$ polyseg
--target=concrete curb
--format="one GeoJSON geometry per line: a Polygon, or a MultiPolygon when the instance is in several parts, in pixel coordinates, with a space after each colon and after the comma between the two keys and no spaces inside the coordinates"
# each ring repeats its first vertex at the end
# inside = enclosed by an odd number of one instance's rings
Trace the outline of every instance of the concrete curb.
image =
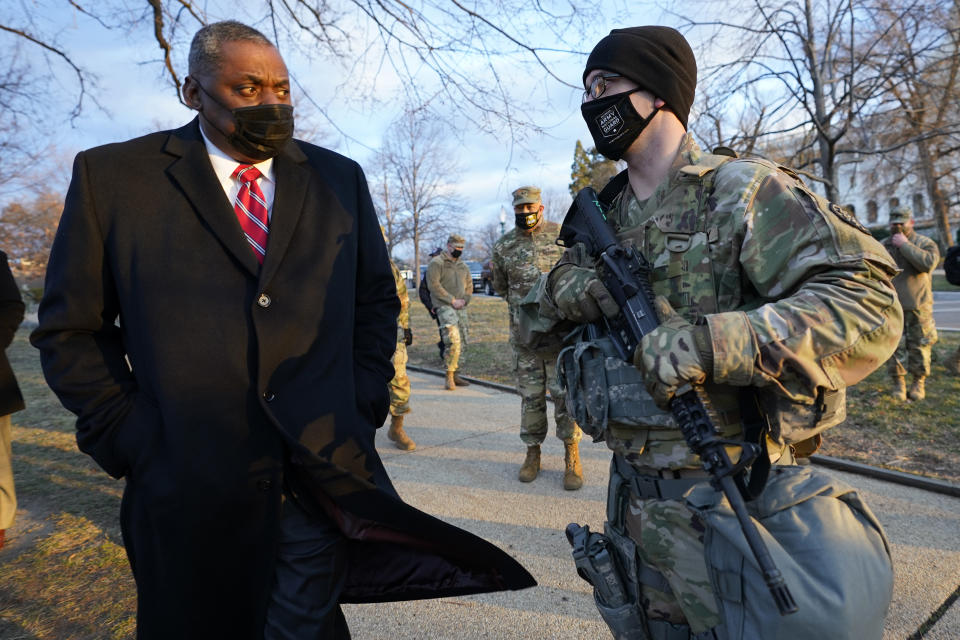
{"type": "MultiPolygon", "coordinates": [[[[812,463],[825,467],[873,478],[900,485],[913,487],[954,497],[960,497],[960,485],[955,484],[945,481],[908,473],[872,466],[852,461],[817,454],[810,457],[812,463]]],[[[468,376],[461,376],[472,384],[518,395],[515,387],[468,376]]],[[[407,365],[407,369],[440,377],[445,377],[446,372],[417,365],[407,365]]]]}

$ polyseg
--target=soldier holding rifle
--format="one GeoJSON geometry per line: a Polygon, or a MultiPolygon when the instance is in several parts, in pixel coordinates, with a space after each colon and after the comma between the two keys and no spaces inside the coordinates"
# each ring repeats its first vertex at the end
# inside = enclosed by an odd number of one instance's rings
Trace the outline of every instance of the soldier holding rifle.
{"type": "MultiPolygon", "coordinates": [[[[682,34],[667,27],[649,26],[614,30],[593,48],[584,71],[582,113],[598,150],[609,159],[624,160],[628,168],[604,189],[597,202],[619,245],[644,255],[658,323],[628,354],[605,353],[606,379],[593,378],[588,355],[602,346],[588,331],[559,358],[571,412],[583,429],[613,449],[605,533],[574,546],[579,569],[586,555],[598,566],[612,558],[619,587],[611,590],[594,578],[598,608],[617,638],[687,639],[692,638],[791,637],[787,628],[813,630],[822,618],[838,616],[832,637],[874,637],[877,622],[851,622],[860,629],[840,629],[843,613],[823,610],[783,561],[784,545],[763,536],[784,573],[802,614],[782,617],[766,595],[734,597],[730,584],[752,595],[751,556],[744,554],[741,573],[719,571],[720,507],[699,509],[709,477],[669,409],[672,399],[695,389],[708,411],[715,438],[734,464],[738,485],[746,480],[747,450],[773,465],[764,496],[799,493],[800,481],[785,489],[784,477],[829,484],[794,459],[816,447],[820,431],[844,419],[844,388],[864,378],[893,352],[902,331],[902,313],[891,280],[897,266],[853,217],[811,192],[793,172],[767,161],[703,153],[686,129],[698,72],[693,52],[682,34]],[[591,433],[591,403],[603,398],[597,429],[591,433]],[[641,372],[641,382],[631,388],[628,371],[641,372]]],[[[602,328],[621,315],[621,303],[607,285],[616,274],[581,242],[570,246],[549,274],[539,302],[540,315],[602,328]]],[[[822,545],[821,562],[841,564],[842,557],[862,557],[858,602],[882,624],[893,583],[888,554],[879,524],[843,538],[834,522],[815,522],[806,543],[822,545]]],[[[751,515],[762,521],[763,499],[751,503],[751,515]]],[[[728,538],[735,547],[746,533],[746,525],[728,538]]],[[[781,615],[796,608],[779,602],[781,615]]],[[[856,522],[874,521],[860,512],[856,522]]]]}

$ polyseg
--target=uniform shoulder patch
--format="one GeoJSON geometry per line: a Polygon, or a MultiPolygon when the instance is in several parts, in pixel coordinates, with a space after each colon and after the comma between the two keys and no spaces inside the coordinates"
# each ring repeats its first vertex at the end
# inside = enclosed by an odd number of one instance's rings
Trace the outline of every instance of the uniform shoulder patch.
{"type": "Polygon", "coordinates": [[[828,207],[831,212],[843,222],[851,226],[868,235],[871,235],[869,230],[851,213],[836,203],[830,202],[828,207]]]}

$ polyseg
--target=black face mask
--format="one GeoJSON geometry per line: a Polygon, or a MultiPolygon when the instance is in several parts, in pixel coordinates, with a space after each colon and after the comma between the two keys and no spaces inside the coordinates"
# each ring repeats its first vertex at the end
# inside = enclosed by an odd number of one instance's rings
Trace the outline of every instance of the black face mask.
{"type": "Polygon", "coordinates": [[[293,106],[286,104],[266,104],[230,109],[213,96],[198,82],[197,83],[207,96],[222,108],[231,112],[235,123],[234,133],[228,134],[215,125],[207,118],[207,122],[223,135],[229,144],[246,156],[259,162],[277,156],[292,138],[294,129],[293,106]]]}
{"type": "Polygon", "coordinates": [[[656,107],[649,116],[644,118],[638,114],[629,97],[640,88],[598,99],[581,104],[581,113],[589,129],[597,150],[606,157],[613,160],[619,160],[660,109],[656,107]]]}
{"type": "Polygon", "coordinates": [[[450,254],[452,258],[456,259],[460,257],[462,254],[462,250],[458,249],[453,249],[450,254]]]}
{"type": "Polygon", "coordinates": [[[538,212],[532,212],[528,213],[515,213],[515,223],[517,228],[524,230],[529,230],[534,228],[539,222],[540,218],[538,212]]]}

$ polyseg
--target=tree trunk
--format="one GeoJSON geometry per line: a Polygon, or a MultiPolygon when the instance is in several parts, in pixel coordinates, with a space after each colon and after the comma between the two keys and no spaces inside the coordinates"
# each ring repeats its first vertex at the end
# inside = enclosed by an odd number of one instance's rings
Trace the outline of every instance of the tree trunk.
{"type": "Polygon", "coordinates": [[[939,236],[938,244],[942,254],[952,243],[948,214],[948,208],[939,185],[938,177],[935,167],[929,141],[921,137],[917,144],[918,152],[924,181],[931,204],[933,216],[937,226],[939,236]]]}

